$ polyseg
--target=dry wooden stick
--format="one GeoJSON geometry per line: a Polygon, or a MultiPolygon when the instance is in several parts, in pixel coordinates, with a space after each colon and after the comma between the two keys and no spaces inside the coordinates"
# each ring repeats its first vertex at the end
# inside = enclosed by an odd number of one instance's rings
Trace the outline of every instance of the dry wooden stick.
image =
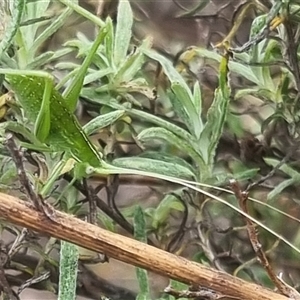
{"type": "Polygon", "coordinates": [[[68,214],[57,211],[55,213],[55,221],[48,218],[42,213],[34,209],[32,205],[19,199],[0,192],[0,217],[4,220],[56,238],[68,241],[90,250],[107,254],[108,256],[132,265],[144,268],[168,277],[188,284],[206,287],[219,293],[240,299],[246,300],[288,300],[288,298],[256,284],[250,283],[225,273],[201,265],[140,242],[134,240],[108,231],[78,219],[68,214]]]}

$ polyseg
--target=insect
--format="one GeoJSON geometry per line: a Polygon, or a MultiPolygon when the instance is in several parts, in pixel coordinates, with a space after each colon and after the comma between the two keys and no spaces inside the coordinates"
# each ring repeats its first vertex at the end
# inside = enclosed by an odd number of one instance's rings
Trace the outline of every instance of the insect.
{"type": "Polygon", "coordinates": [[[78,121],[73,112],[76,106],[86,72],[100,44],[106,35],[105,26],[99,33],[92,46],[82,65],[68,89],[64,98],[55,88],[53,77],[45,71],[22,70],[0,69],[0,74],[4,74],[12,90],[15,94],[23,109],[27,118],[35,124],[34,128],[34,132],[38,140],[49,145],[52,151],[65,151],[78,161],[87,161],[91,166],[98,167],[101,160],[101,154],[97,151],[83,131],[78,121]]]}

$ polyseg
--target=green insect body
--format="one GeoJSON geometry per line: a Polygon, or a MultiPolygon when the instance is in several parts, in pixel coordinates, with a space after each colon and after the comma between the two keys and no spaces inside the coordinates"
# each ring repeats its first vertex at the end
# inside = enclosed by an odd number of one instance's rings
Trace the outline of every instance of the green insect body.
{"type": "MultiPolygon", "coordinates": [[[[45,143],[48,144],[53,151],[65,151],[70,153],[76,160],[86,162],[95,167],[99,167],[102,160],[100,153],[97,151],[83,131],[77,119],[70,110],[65,100],[57,90],[53,88],[51,93],[49,106],[50,112],[50,129],[49,133],[45,139],[45,143]]],[[[28,119],[34,123],[37,119],[41,108],[45,85],[45,79],[37,76],[13,75],[5,75],[10,84],[11,88],[16,95],[23,108],[28,119]]]]}

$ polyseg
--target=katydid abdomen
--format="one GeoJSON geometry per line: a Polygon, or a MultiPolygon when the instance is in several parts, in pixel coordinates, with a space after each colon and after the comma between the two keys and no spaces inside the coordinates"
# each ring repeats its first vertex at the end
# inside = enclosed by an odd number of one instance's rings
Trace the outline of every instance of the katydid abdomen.
{"type": "MultiPolygon", "coordinates": [[[[45,143],[49,145],[53,151],[68,151],[76,160],[86,162],[95,167],[100,167],[101,157],[86,135],[83,131],[76,117],[70,110],[61,94],[54,88],[51,88],[51,92],[49,108],[50,110],[50,129],[49,133],[45,139],[45,143]]],[[[45,86],[45,78],[36,76],[12,75],[6,75],[7,78],[12,90],[15,94],[23,109],[24,109],[25,115],[30,121],[34,122],[37,120],[42,104],[45,86]]]]}

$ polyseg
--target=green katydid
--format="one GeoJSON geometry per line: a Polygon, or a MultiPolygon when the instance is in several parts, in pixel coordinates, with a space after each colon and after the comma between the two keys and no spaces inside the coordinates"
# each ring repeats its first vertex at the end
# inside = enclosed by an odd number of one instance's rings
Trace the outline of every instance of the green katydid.
{"type": "Polygon", "coordinates": [[[68,89],[64,98],[54,87],[53,77],[48,73],[41,71],[0,69],[0,74],[5,74],[11,88],[17,96],[29,120],[35,122],[35,135],[41,142],[45,142],[50,145],[52,151],[64,151],[71,152],[72,156],[77,160],[84,155],[89,163],[94,166],[99,166],[99,160],[100,154],[95,151],[93,147],[82,147],[82,145],[89,144],[89,142],[81,127],[73,114],[86,72],[96,51],[106,35],[105,26],[98,35],[80,69],[68,89]],[[71,132],[72,138],[69,138],[71,132]]]}

